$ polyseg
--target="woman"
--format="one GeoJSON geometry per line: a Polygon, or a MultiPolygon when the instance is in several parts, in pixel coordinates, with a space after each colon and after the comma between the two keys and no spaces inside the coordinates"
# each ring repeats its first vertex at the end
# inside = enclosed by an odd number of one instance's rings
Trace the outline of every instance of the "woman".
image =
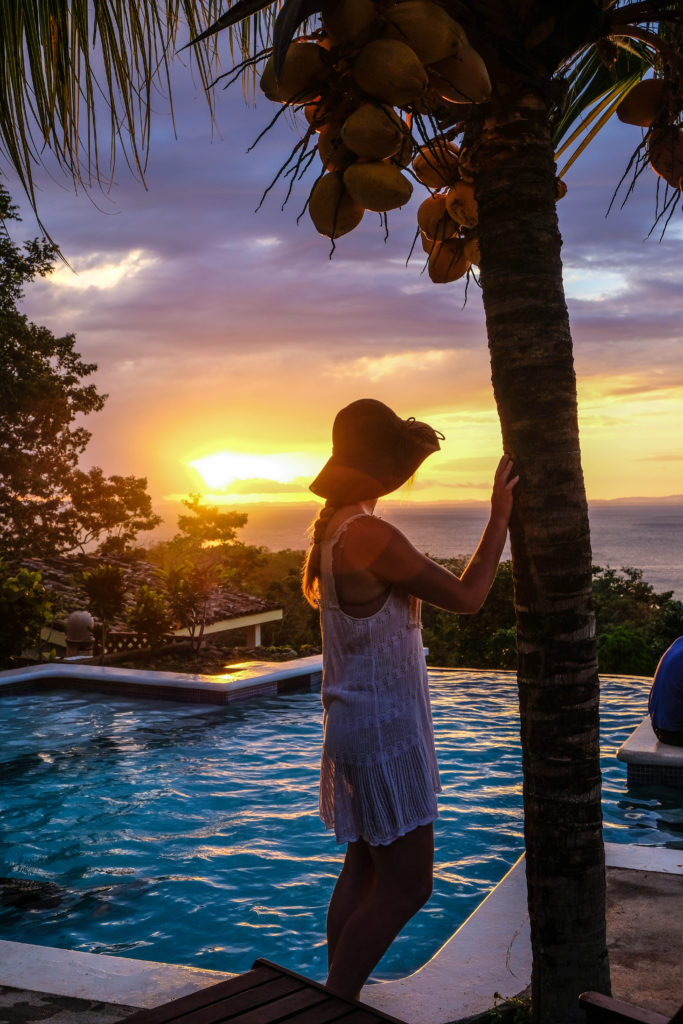
{"type": "Polygon", "coordinates": [[[347,844],[345,861],[330,902],[327,921],[329,973],[326,986],[340,995],[357,999],[362,986],[399,931],[431,895],[433,866],[433,820],[438,816],[436,795],[440,790],[420,624],[421,599],[453,612],[474,613],[481,607],[493,581],[506,537],[515,483],[511,460],[504,455],[496,471],[489,519],[478,548],[460,579],[421,553],[394,527],[373,515],[376,500],[405,484],[428,455],[440,449],[440,435],[425,423],[401,419],[382,402],[364,398],[339,411],[333,426],[333,454],[309,489],[327,501],[313,527],[313,540],[304,571],[303,590],[310,603],[320,608],[323,643],[323,683],[324,733],[320,789],[320,813],[326,827],[335,829],[337,842],[347,844]]]}

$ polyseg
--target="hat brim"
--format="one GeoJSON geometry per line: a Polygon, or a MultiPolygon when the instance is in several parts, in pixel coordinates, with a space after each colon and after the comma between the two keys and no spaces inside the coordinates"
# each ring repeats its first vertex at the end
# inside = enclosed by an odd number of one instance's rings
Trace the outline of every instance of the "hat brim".
{"type": "Polygon", "coordinates": [[[340,464],[336,458],[332,456],[309,487],[313,493],[328,500],[350,503],[361,500],[377,498],[389,493],[401,486],[410,478],[380,481],[361,470],[340,464]]]}

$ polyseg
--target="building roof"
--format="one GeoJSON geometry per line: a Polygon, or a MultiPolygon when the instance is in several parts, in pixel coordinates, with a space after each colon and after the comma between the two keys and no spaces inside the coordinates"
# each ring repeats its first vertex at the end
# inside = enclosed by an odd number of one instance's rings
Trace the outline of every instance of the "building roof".
{"type": "MultiPolygon", "coordinates": [[[[58,557],[22,560],[22,567],[41,574],[43,583],[47,590],[58,596],[58,605],[55,623],[65,619],[70,612],[88,608],[89,600],[86,592],[78,580],[79,575],[104,564],[114,565],[123,568],[126,587],[126,605],[123,615],[109,623],[114,628],[129,629],[126,620],[126,614],[134,604],[136,595],[141,586],[147,585],[161,591],[165,590],[163,577],[158,567],[150,563],[123,556],[101,556],[81,554],[58,557]]],[[[206,625],[277,609],[281,607],[277,603],[220,585],[208,599],[206,625]]]]}

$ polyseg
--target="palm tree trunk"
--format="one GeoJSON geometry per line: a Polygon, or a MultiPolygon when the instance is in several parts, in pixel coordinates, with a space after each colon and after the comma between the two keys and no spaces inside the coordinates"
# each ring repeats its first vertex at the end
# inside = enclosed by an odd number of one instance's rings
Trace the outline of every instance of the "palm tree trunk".
{"type": "Polygon", "coordinates": [[[527,880],[533,955],[532,996],[534,1021],[549,1024],[579,1021],[578,993],[586,989],[610,992],[605,926],[605,878],[599,758],[599,691],[591,598],[591,553],[587,509],[579,447],[576,389],[570,330],[562,282],[561,243],[555,208],[553,153],[546,106],[535,97],[522,101],[515,110],[480,123],[471,155],[478,204],[482,284],[494,386],[505,450],[513,456],[519,477],[511,532],[518,638],[518,678],[523,756],[527,880]]]}

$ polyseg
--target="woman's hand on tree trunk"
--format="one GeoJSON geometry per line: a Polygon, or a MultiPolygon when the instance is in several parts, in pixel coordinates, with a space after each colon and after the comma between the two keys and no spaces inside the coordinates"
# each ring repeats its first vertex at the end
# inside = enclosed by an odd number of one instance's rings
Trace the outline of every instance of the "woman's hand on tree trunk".
{"type": "Polygon", "coordinates": [[[506,454],[501,458],[495,474],[491,502],[491,521],[503,522],[507,528],[513,505],[513,491],[519,480],[519,475],[512,476],[514,465],[512,459],[506,454]]]}

